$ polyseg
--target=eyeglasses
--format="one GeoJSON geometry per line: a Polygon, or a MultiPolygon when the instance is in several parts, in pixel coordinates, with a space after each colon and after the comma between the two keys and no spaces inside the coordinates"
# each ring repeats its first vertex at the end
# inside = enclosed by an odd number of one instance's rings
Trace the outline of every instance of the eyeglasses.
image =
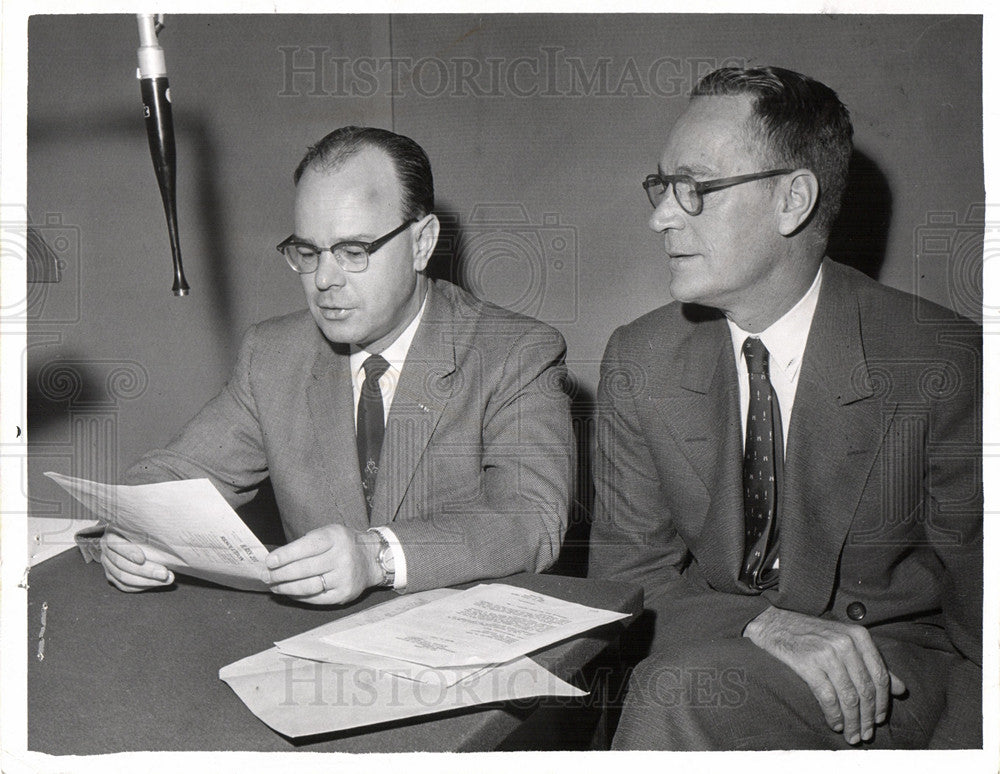
{"type": "Polygon", "coordinates": [[[371,242],[353,241],[343,241],[327,247],[320,247],[292,235],[275,247],[282,254],[291,268],[299,274],[308,274],[317,271],[321,254],[328,251],[332,254],[338,265],[345,271],[353,273],[363,272],[368,268],[369,256],[402,232],[418,220],[411,218],[395,229],[371,242]]]}
{"type": "Polygon", "coordinates": [[[697,181],[689,175],[663,175],[656,173],[648,175],[643,182],[649,200],[654,208],[658,207],[671,187],[677,202],[684,211],[693,216],[700,214],[703,208],[703,198],[705,194],[744,183],[793,172],[793,169],[781,169],[704,181],[697,181]]]}

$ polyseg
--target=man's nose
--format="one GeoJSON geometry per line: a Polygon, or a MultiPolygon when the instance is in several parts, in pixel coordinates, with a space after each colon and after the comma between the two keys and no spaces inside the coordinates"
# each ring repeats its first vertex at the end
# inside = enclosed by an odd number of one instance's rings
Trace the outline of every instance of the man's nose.
{"type": "Polygon", "coordinates": [[[319,254],[317,268],[314,274],[314,279],[317,289],[321,290],[325,290],[331,287],[342,287],[346,282],[346,273],[338,263],[330,250],[324,250],[319,254]]]}
{"type": "Polygon", "coordinates": [[[661,232],[671,229],[683,228],[685,221],[686,214],[676,200],[673,190],[668,190],[654,210],[648,222],[651,229],[657,232],[661,232]]]}

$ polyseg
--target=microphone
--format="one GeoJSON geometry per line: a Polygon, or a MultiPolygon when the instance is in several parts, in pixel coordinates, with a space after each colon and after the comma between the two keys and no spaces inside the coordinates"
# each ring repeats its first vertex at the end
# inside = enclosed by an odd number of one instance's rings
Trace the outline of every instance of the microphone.
{"type": "Polygon", "coordinates": [[[173,293],[177,296],[186,296],[190,291],[183,272],[179,241],[176,208],[176,155],[169,88],[163,49],[159,46],[157,34],[163,27],[161,15],[137,14],[139,40],[137,77],[140,81],[141,92],[148,142],[164,208],[171,248],[174,274],[173,293]]]}

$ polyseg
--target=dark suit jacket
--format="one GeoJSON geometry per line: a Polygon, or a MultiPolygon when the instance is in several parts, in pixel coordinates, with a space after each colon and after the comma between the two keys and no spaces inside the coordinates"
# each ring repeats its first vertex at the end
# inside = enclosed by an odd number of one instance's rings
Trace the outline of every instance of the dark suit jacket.
{"type": "Polygon", "coordinates": [[[565,344],[560,334],[546,325],[480,301],[448,282],[432,282],[425,311],[408,353],[389,415],[370,523],[363,502],[355,440],[354,409],[347,348],[329,344],[306,310],[251,327],[243,342],[230,382],[164,449],[148,453],[125,474],[127,484],[208,476],[235,508],[252,499],[263,480],[270,477],[286,536],[292,540],[317,527],[336,522],[358,530],[389,524],[402,544],[408,561],[408,591],[547,568],[556,559],[567,520],[573,445],[565,380],[565,344]]]}
{"type": "Polygon", "coordinates": [[[627,579],[644,585],[647,606],[655,615],[654,649],[663,641],[741,636],[744,626],[769,605],[867,627],[871,631],[960,655],[964,667],[981,668],[982,591],[981,336],[979,328],[938,306],[879,285],[858,272],[827,260],[818,304],[808,338],[787,439],[783,486],[779,495],[780,583],[762,594],[749,590],[737,577],[743,551],[742,448],[736,367],[727,322],[714,311],[675,303],[656,310],[615,331],[607,346],[599,391],[597,500],[591,539],[591,575],[627,579]]]}

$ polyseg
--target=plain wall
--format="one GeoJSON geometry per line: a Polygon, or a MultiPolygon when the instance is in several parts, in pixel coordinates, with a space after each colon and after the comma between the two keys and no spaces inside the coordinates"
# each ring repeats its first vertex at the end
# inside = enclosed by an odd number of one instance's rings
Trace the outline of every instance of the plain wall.
{"type": "Polygon", "coordinates": [[[670,300],[661,237],[647,229],[650,210],[639,181],[654,168],[667,132],[698,77],[717,66],[775,64],[804,72],[832,86],[852,112],[857,150],[844,215],[831,243],[831,254],[890,284],[978,317],[981,306],[982,227],[974,222],[984,199],[982,166],[981,21],[979,17],[711,15],[570,15],[234,16],[168,15],[160,41],[167,55],[178,150],[178,213],[190,297],[172,297],[169,243],[146,141],[134,69],[138,37],[134,16],[34,16],[29,24],[28,215],[64,263],[60,282],[29,285],[29,346],[25,367],[29,398],[30,477],[35,513],[64,513],[68,506],[41,470],[112,479],[144,450],[165,443],[226,380],[242,330],[255,321],[303,307],[300,284],[273,247],[292,230],[292,171],[308,145],[335,127],[351,123],[383,126],[415,138],[428,152],[434,169],[439,211],[447,229],[433,269],[505,305],[553,323],[566,337],[584,438],[604,346],[613,328],[670,300]]]}

